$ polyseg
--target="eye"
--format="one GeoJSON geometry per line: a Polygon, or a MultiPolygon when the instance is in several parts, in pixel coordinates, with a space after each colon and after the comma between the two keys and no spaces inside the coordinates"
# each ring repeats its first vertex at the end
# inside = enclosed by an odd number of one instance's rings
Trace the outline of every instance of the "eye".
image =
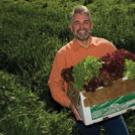
{"type": "Polygon", "coordinates": [[[75,25],[79,25],[81,23],[79,21],[75,21],[74,24],[75,25]]]}
{"type": "Polygon", "coordinates": [[[84,24],[89,24],[89,22],[90,21],[86,20],[85,19],[84,24]]]}

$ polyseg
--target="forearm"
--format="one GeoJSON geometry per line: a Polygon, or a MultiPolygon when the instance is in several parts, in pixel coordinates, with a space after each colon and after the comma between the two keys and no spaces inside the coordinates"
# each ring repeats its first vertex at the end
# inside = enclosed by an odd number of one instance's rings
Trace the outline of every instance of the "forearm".
{"type": "Polygon", "coordinates": [[[49,89],[50,87],[51,94],[54,100],[60,104],[61,106],[65,107],[70,108],[71,101],[70,100],[66,93],[61,87],[54,83],[48,83],[49,85],[49,89]]]}

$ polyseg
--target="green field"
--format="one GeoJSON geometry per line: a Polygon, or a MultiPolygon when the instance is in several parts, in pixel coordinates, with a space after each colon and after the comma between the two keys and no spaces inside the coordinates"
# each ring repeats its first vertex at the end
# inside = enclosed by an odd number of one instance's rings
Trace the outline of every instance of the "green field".
{"type": "MultiPolygon", "coordinates": [[[[70,21],[69,18],[69,14],[74,6],[81,4],[86,5],[92,12],[94,27],[92,34],[95,36],[106,38],[111,41],[119,48],[124,48],[135,53],[135,40],[134,36],[135,28],[135,4],[134,0],[56,0],[0,0],[0,134],[3,135],[79,135],[76,129],[74,120],[71,111],[58,105],[52,98],[48,86],[48,80],[53,60],[58,49],[63,46],[73,38],[73,36],[68,27],[70,21]]],[[[135,135],[135,113],[134,112],[129,112],[124,115],[126,121],[131,135],[135,135]]],[[[107,106],[105,105],[100,105],[95,108],[93,106],[93,111],[102,106],[107,106]]],[[[94,119],[100,116],[94,114],[94,119]]]]}

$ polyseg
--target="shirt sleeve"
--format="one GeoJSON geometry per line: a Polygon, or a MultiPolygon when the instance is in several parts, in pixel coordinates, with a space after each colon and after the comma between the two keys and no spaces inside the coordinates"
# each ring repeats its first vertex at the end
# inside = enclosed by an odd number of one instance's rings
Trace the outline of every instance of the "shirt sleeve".
{"type": "Polygon", "coordinates": [[[111,42],[109,42],[108,45],[108,51],[109,51],[113,52],[117,50],[116,46],[111,42]]]}
{"type": "Polygon", "coordinates": [[[64,85],[65,82],[64,81],[62,77],[61,76],[61,72],[63,68],[64,68],[66,63],[65,58],[65,57],[64,53],[58,52],[55,57],[52,67],[51,73],[49,78],[48,83],[53,99],[61,105],[65,107],[69,107],[70,103],[70,100],[67,95],[66,92],[64,85]]]}
{"type": "Polygon", "coordinates": [[[103,56],[108,55],[106,54],[110,54],[117,50],[116,46],[111,42],[105,39],[103,39],[99,42],[99,46],[100,50],[104,50],[101,52],[103,52],[103,56]]]}

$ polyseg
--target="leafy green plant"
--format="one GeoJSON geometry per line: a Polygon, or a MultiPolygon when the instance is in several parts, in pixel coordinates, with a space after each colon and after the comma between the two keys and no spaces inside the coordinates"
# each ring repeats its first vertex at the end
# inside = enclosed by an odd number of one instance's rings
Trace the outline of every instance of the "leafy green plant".
{"type": "Polygon", "coordinates": [[[89,81],[93,78],[98,76],[100,72],[100,68],[102,67],[102,63],[98,58],[94,57],[87,57],[86,59],[77,65],[73,68],[73,76],[75,80],[75,82],[74,83],[79,90],[83,90],[83,85],[89,81]]]}
{"type": "Polygon", "coordinates": [[[74,67],[68,68],[64,70],[63,69],[62,75],[65,81],[69,82],[73,82],[76,88],[80,90],[93,91],[97,88],[101,86],[103,87],[111,85],[113,81],[118,79],[124,77],[124,75],[128,76],[130,78],[134,79],[135,73],[134,75],[135,67],[134,60],[135,62],[135,55],[132,53],[124,49],[119,49],[110,54],[108,54],[100,58],[90,57],[88,57],[80,63],[74,67]],[[125,59],[129,59],[131,61],[127,61],[125,65],[125,59]],[[122,73],[124,72],[124,67],[126,71],[126,74],[122,73]]]}
{"type": "Polygon", "coordinates": [[[69,117],[69,113],[67,112],[59,112],[61,113],[54,112],[50,112],[46,110],[46,106],[44,102],[40,101],[38,96],[35,94],[29,89],[20,85],[16,79],[16,77],[10,74],[0,71],[0,131],[5,134],[8,135],[51,135],[55,134],[58,135],[64,135],[66,134],[71,135],[72,131],[72,126],[73,128],[74,123],[71,118],[67,118],[69,117]]]}
{"type": "Polygon", "coordinates": [[[94,24],[95,28],[94,26],[93,33],[94,35],[104,37],[112,41],[119,48],[123,48],[123,47],[130,51],[135,52],[135,48],[132,44],[135,42],[134,35],[135,27],[134,29],[135,15],[134,13],[135,5],[133,1],[123,0],[94,0],[92,4],[88,5],[89,8],[92,12],[94,24]]]}
{"type": "Polygon", "coordinates": [[[127,59],[125,61],[125,67],[124,76],[130,79],[135,79],[135,61],[134,61],[127,59]]]}
{"type": "MultiPolygon", "coordinates": [[[[3,77],[9,79],[13,73],[17,78],[17,82],[14,84],[14,77],[11,77],[10,81],[0,80],[0,116],[5,118],[8,117],[2,121],[1,120],[0,131],[3,135],[10,133],[11,129],[14,130],[14,135],[16,135],[20,131],[27,129],[23,127],[28,120],[29,129],[34,131],[30,133],[32,134],[40,134],[40,131],[37,133],[36,130],[37,125],[41,125],[42,128],[44,128],[44,134],[53,134],[54,132],[49,133],[50,129],[48,124],[51,120],[49,122],[44,119],[45,118],[40,116],[43,119],[39,119],[39,116],[35,114],[34,108],[40,109],[36,106],[40,105],[36,102],[42,99],[47,105],[46,110],[54,105],[51,98],[47,84],[49,73],[50,75],[50,68],[55,54],[58,49],[72,38],[70,31],[69,33],[68,25],[69,21],[67,16],[74,6],[80,4],[84,4],[84,0],[69,0],[71,1],[63,0],[18,0],[0,0],[0,5],[0,69],[5,71],[3,77]],[[17,112],[11,115],[11,112],[7,113],[8,108],[12,110],[17,112]],[[30,116],[28,112],[29,107],[31,111],[35,116],[29,117],[30,116]],[[19,112],[25,116],[29,116],[27,117],[20,117],[19,112]],[[36,125],[35,119],[36,116],[39,120],[36,125]],[[22,124],[19,124],[16,119],[19,121],[23,120],[22,124]],[[36,98],[32,93],[37,93],[36,98]],[[43,126],[42,123],[44,123],[48,126],[43,126]],[[2,127],[6,130],[1,131],[2,127]],[[30,92],[33,95],[30,98],[30,92]],[[15,133],[14,126],[17,131],[15,133]],[[15,90],[13,91],[6,91],[8,90],[15,90]],[[27,109],[25,111],[24,105],[27,109]],[[8,113],[11,117],[9,119],[8,113]],[[6,73],[11,73],[10,75],[6,73]],[[28,102],[23,102],[28,100],[28,102]],[[11,128],[11,124],[13,125],[11,128]]],[[[135,16],[134,11],[135,7],[134,0],[95,0],[91,3],[87,2],[87,6],[92,12],[94,24],[93,35],[104,37],[112,41],[119,47],[125,48],[131,51],[135,52],[135,47],[133,44],[135,43],[134,32],[134,28],[135,16]]],[[[59,117],[61,116],[55,114],[49,115],[46,112],[46,116],[52,117],[52,126],[55,122],[57,129],[56,134],[64,134],[63,130],[61,133],[61,129],[57,124],[58,121],[67,121],[66,116],[59,117]],[[57,119],[54,123],[53,119],[57,119]]],[[[135,134],[134,123],[134,118],[132,118],[132,121],[128,123],[130,127],[131,134],[135,134]]],[[[70,121],[67,126],[69,126],[68,130],[66,134],[70,134],[71,126],[70,128],[70,121]]],[[[26,132],[22,132],[22,134],[27,134],[26,132]]],[[[42,113],[39,110],[39,115],[42,113]]],[[[62,125],[66,125],[66,123],[62,125]]],[[[63,128],[65,131],[65,127],[63,128]]]]}

